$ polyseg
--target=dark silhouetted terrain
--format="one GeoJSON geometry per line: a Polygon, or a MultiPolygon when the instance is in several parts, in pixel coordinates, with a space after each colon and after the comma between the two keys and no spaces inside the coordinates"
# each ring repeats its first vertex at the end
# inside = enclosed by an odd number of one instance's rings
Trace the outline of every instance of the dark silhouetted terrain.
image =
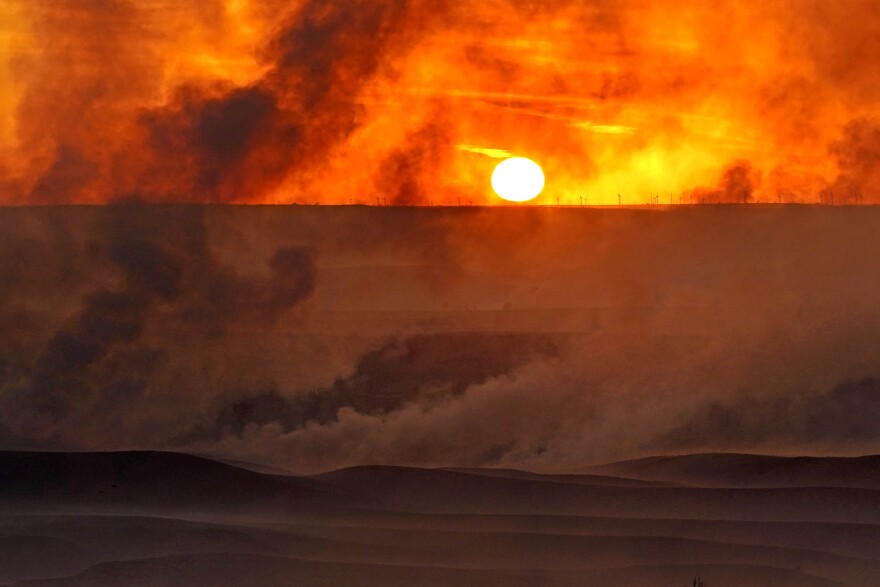
{"type": "Polygon", "coordinates": [[[677,458],[685,463],[692,458],[712,483],[697,483],[695,467],[663,468],[662,483],[631,479],[622,474],[631,463],[609,465],[618,475],[548,475],[505,469],[424,469],[378,466],[350,468],[310,477],[262,474],[198,457],[158,452],[96,453],[0,452],[0,584],[77,587],[210,585],[217,586],[376,586],[683,585],[699,573],[712,587],[880,585],[880,491],[845,486],[876,473],[877,459],[811,459],[816,470],[834,470],[845,483],[837,488],[830,476],[819,487],[803,487],[803,475],[788,484],[775,471],[795,466],[801,460],[719,454],[677,458]],[[725,484],[725,476],[711,477],[711,471],[726,471],[725,463],[748,461],[748,476],[725,484]],[[773,487],[746,487],[770,475],[773,487]]]}

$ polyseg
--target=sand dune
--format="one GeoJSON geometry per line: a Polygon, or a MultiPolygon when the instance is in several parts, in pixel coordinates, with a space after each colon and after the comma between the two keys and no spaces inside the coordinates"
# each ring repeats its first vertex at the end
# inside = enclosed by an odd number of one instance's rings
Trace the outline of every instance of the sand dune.
{"type": "Polygon", "coordinates": [[[500,514],[527,511],[536,514],[705,519],[880,523],[880,492],[862,489],[825,487],[765,488],[754,489],[682,487],[588,487],[583,485],[467,474],[452,471],[391,467],[356,467],[314,477],[333,485],[341,491],[356,495],[362,502],[397,510],[442,513],[485,513],[500,514]]]}
{"type": "Polygon", "coordinates": [[[798,569],[819,575],[843,578],[853,584],[880,584],[880,561],[871,561],[807,550],[689,539],[667,536],[556,535],[547,533],[455,531],[312,527],[295,529],[297,533],[348,543],[382,545],[407,554],[405,562],[399,558],[383,561],[398,564],[405,563],[445,567],[527,569],[540,568],[569,569],[674,564],[744,564],[798,569]]]}
{"type": "MultiPolygon", "coordinates": [[[[358,510],[354,511],[320,512],[313,515],[299,515],[296,525],[301,527],[360,528],[375,528],[395,530],[417,530],[549,534],[592,536],[632,536],[663,537],[670,536],[710,541],[815,550],[880,561],[880,525],[795,522],[751,522],[716,520],[702,520],[532,515],[534,514],[491,515],[429,514],[358,510]]],[[[283,528],[289,524],[281,523],[270,526],[283,528]]]]}
{"type": "Polygon", "coordinates": [[[695,454],[690,455],[663,457],[654,457],[618,462],[591,468],[590,472],[661,482],[687,483],[708,487],[841,487],[873,489],[880,489],[880,456],[868,456],[851,458],[833,457],[801,457],[795,458],[740,454],[695,454]]]}
{"type": "Polygon", "coordinates": [[[236,511],[282,507],[302,501],[309,502],[326,498],[330,489],[313,480],[284,476],[265,475],[195,456],[158,452],[68,453],[0,452],[0,503],[12,509],[27,505],[44,508],[61,507],[132,508],[136,511],[179,509],[189,511],[222,511],[228,514],[236,511]]]}
{"type": "Polygon", "coordinates": [[[449,471],[475,475],[513,479],[536,480],[544,482],[555,482],[590,486],[611,487],[637,487],[674,486],[679,484],[670,482],[642,480],[606,475],[572,474],[541,474],[514,469],[478,468],[445,468],[449,471]]]}
{"type": "Polygon", "coordinates": [[[316,587],[344,585],[355,587],[438,586],[477,587],[498,586],[512,587],[541,585],[547,587],[580,586],[585,587],[614,585],[620,587],[640,587],[647,583],[679,585],[690,581],[694,573],[713,576],[713,584],[722,587],[748,585],[786,587],[832,587],[840,583],[794,571],[763,567],[712,565],[687,568],[669,566],[569,571],[499,571],[376,565],[359,565],[305,561],[294,559],[253,555],[222,554],[198,555],[109,563],[96,566],[76,576],[58,580],[22,583],[31,587],[110,587],[124,584],[130,587],[147,587],[158,585],[169,587],[188,587],[195,584],[209,584],[215,587],[288,587],[291,583],[316,587]]]}
{"type": "Polygon", "coordinates": [[[65,576],[76,572],[92,561],[87,551],[77,543],[53,537],[41,535],[34,536],[17,534],[10,536],[0,536],[0,582],[30,578],[65,576]]]}
{"type": "MultiPolygon", "coordinates": [[[[880,580],[880,562],[801,549],[760,546],[664,536],[563,535],[504,530],[495,532],[431,528],[418,530],[361,526],[326,526],[287,524],[283,528],[242,525],[183,522],[158,518],[91,517],[81,516],[62,518],[52,516],[18,520],[19,531],[38,532],[54,541],[79,544],[79,558],[69,560],[67,568],[82,569],[104,560],[126,560],[216,552],[233,552],[293,557],[306,560],[430,567],[481,568],[519,570],[541,569],[572,570],[614,566],[728,564],[795,568],[821,576],[840,578],[854,584],[872,584],[880,580]]],[[[3,578],[32,578],[32,573],[20,571],[3,578]]],[[[39,543],[28,550],[36,556],[42,549],[39,543]]]]}
{"type": "MultiPolygon", "coordinates": [[[[544,475],[523,471],[463,469],[447,470],[376,466],[345,469],[311,477],[264,474],[197,457],[167,453],[0,453],[0,583],[35,586],[98,587],[114,585],[161,587],[201,584],[216,586],[282,585],[373,586],[417,585],[680,586],[700,574],[714,587],[880,585],[880,493],[871,489],[843,487],[707,487],[674,484],[685,480],[642,481],[622,475],[544,475]]],[[[721,469],[730,455],[700,456],[706,470],[721,469]]]]}

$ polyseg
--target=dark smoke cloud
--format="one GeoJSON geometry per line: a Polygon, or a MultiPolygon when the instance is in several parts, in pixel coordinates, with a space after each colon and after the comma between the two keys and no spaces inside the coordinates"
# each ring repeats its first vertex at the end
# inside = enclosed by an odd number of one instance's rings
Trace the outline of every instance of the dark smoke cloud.
{"type": "Polygon", "coordinates": [[[278,149],[293,150],[298,134],[296,126],[284,117],[273,94],[258,87],[234,90],[223,96],[213,97],[195,88],[181,89],[173,106],[144,113],[138,120],[146,132],[149,157],[146,169],[139,173],[137,188],[143,197],[184,200],[191,198],[188,194],[200,194],[212,201],[223,201],[237,198],[251,190],[278,182],[290,161],[260,158],[267,145],[278,149]],[[167,182],[170,177],[176,178],[174,182],[167,182]]]}
{"type": "Polygon", "coordinates": [[[376,189],[394,205],[425,205],[431,203],[432,194],[437,195],[436,191],[438,170],[442,164],[449,147],[450,139],[441,123],[435,120],[430,122],[417,131],[407,136],[403,145],[393,150],[380,167],[376,189]]]}
{"type": "Polygon", "coordinates": [[[746,204],[753,201],[753,194],[760,183],[761,177],[748,161],[738,161],[725,168],[721,175],[717,188],[698,188],[682,195],[683,200],[689,203],[711,203],[746,204]]]}
{"type": "Polygon", "coordinates": [[[732,403],[711,402],[690,415],[685,422],[660,436],[654,447],[664,450],[688,450],[724,447],[749,447],[776,442],[794,443],[800,446],[821,445],[830,441],[840,446],[862,446],[880,441],[880,429],[877,424],[880,413],[880,381],[872,377],[861,380],[844,382],[824,393],[816,395],[800,395],[762,399],[744,400],[732,403]]]}
{"type": "Polygon", "coordinates": [[[242,321],[268,323],[312,293],[315,279],[314,254],[309,248],[279,247],[269,261],[269,276],[260,278],[244,277],[217,262],[207,242],[202,208],[169,209],[122,206],[109,208],[99,216],[96,247],[105,247],[103,254],[121,274],[118,286],[87,293],[77,316],[49,339],[23,384],[14,385],[7,400],[7,420],[21,435],[47,439],[57,432],[59,424],[77,410],[88,410],[93,403],[103,404],[102,409],[112,409],[118,396],[132,401],[142,394],[164,350],[143,339],[146,329],[175,329],[175,323],[195,324],[206,336],[216,336],[231,324],[242,321]]]}
{"type": "Polygon", "coordinates": [[[752,199],[753,193],[760,179],[755,171],[748,162],[739,162],[726,169],[723,173],[720,188],[719,201],[737,203],[749,203],[752,199]]]}
{"type": "Polygon", "coordinates": [[[37,178],[26,188],[30,202],[107,201],[119,195],[108,183],[112,154],[126,143],[133,105],[154,98],[161,78],[161,68],[152,43],[154,32],[145,30],[137,5],[125,0],[84,0],[70,4],[35,2],[24,4],[24,13],[30,16],[38,46],[20,56],[12,63],[17,78],[27,82],[15,116],[21,150],[29,155],[24,165],[26,174],[37,178]]]}
{"type": "Polygon", "coordinates": [[[98,166],[93,162],[87,159],[74,147],[60,144],[53,162],[46,172],[40,177],[33,189],[32,198],[38,201],[52,203],[63,203],[68,201],[71,193],[80,193],[92,183],[98,176],[98,166]]]}
{"type": "Polygon", "coordinates": [[[98,290],[86,296],[80,313],[72,325],[61,330],[51,338],[37,360],[29,382],[25,387],[13,390],[12,395],[26,405],[21,421],[17,423],[24,435],[51,436],[57,423],[68,415],[74,405],[88,402],[100,390],[91,379],[93,369],[100,366],[115,350],[136,341],[141,335],[150,310],[156,299],[170,300],[177,295],[181,274],[180,265],[145,229],[135,215],[124,215],[105,226],[109,259],[123,271],[123,286],[117,290],[98,290]]]}
{"type": "Polygon", "coordinates": [[[390,342],[360,358],[354,371],[348,378],[338,378],[330,388],[288,398],[275,388],[224,403],[218,408],[216,420],[184,440],[190,441],[205,437],[219,438],[227,434],[241,436],[248,426],[279,425],[285,433],[301,428],[310,422],[323,425],[337,420],[340,409],[348,408],[359,414],[370,416],[383,416],[413,403],[443,402],[460,396],[471,387],[481,385],[494,378],[509,375],[538,359],[559,356],[564,343],[562,337],[539,335],[444,334],[418,336],[390,342]]]}
{"type": "Polygon", "coordinates": [[[363,123],[363,108],[357,96],[376,73],[389,51],[402,51],[418,32],[425,4],[401,0],[341,2],[307,1],[285,27],[270,41],[263,57],[271,66],[270,72],[252,86],[224,91],[194,87],[182,88],[171,105],[144,113],[139,122],[146,132],[149,160],[136,185],[141,195],[150,199],[180,200],[239,201],[277,188],[290,173],[302,172],[323,161],[333,148],[347,139],[363,123]]]}
{"type": "MultiPolygon", "coordinates": [[[[28,201],[42,203],[107,201],[132,192],[145,200],[216,202],[250,200],[275,190],[285,178],[303,176],[365,122],[359,94],[387,64],[389,55],[401,55],[418,39],[429,18],[437,25],[446,11],[445,3],[428,0],[401,0],[324,2],[308,0],[291,13],[292,3],[272,7],[273,20],[283,19],[256,51],[267,73],[245,85],[197,80],[166,80],[162,69],[180,51],[162,29],[174,23],[154,22],[156,9],[127,0],[88,0],[71,5],[37,2],[27,5],[25,13],[33,22],[38,48],[15,62],[18,77],[28,83],[16,115],[22,151],[28,154],[28,201]]],[[[172,15],[186,25],[221,37],[230,17],[221,3],[182,2],[172,15]]],[[[11,187],[21,188],[17,181],[9,180],[11,187]]]]}
{"type": "Polygon", "coordinates": [[[47,319],[63,311],[70,304],[69,300],[87,294],[84,282],[96,279],[96,265],[72,233],[70,225],[64,221],[62,210],[46,213],[45,224],[34,233],[32,224],[11,219],[0,220],[0,284],[0,379],[0,383],[20,381],[28,376],[32,357],[56,330],[47,324],[47,319]]]}
{"type": "Polygon", "coordinates": [[[880,119],[862,118],[851,122],[844,128],[843,137],[832,145],[831,151],[837,161],[839,174],[829,189],[835,193],[836,201],[842,203],[859,203],[863,201],[877,201],[880,197],[880,119]]]}

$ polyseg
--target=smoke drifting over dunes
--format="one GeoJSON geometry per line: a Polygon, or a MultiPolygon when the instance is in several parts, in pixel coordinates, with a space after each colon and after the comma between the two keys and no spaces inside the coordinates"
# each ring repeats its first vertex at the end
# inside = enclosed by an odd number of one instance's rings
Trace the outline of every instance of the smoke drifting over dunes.
{"type": "Polygon", "coordinates": [[[488,178],[495,160],[482,154],[503,151],[540,159],[548,176],[547,198],[568,202],[612,203],[621,192],[629,203],[647,202],[653,193],[672,203],[697,192],[714,201],[818,201],[821,191],[835,191],[837,201],[877,202],[877,72],[869,56],[879,54],[880,19],[871,0],[714,3],[690,0],[671,9],[667,2],[575,1],[450,3],[431,0],[271,0],[184,1],[85,0],[72,4],[41,0],[10,0],[0,13],[0,203],[108,202],[135,195],[150,201],[374,203],[377,197],[403,204],[491,202],[488,178]]]}
{"type": "Polygon", "coordinates": [[[600,586],[825,587],[880,585],[880,151],[880,13],[874,0],[73,0],[0,0],[0,584],[18,587],[478,586],[600,586]],[[527,174],[492,172],[510,157],[539,163],[544,189],[531,203],[498,205],[527,174]]]}
{"type": "Polygon", "coordinates": [[[6,448],[169,449],[265,463],[304,473],[371,462],[431,466],[500,466],[559,470],[658,452],[719,451],[856,454],[877,452],[880,348],[875,336],[880,320],[874,301],[880,288],[876,214],[872,208],[775,207],[693,207],[671,211],[440,208],[200,207],[129,205],[87,208],[5,208],[0,215],[0,328],[0,439],[6,448]]]}
{"type": "Polygon", "coordinates": [[[337,379],[332,386],[295,398],[286,398],[274,389],[221,404],[213,430],[206,430],[196,435],[220,436],[231,434],[241,437],[249,426],[278,425],[287,433],[312,423],[325,424],[335,421],[343,408],[367,416],[383,416],[417,402],[441,404],[463,394],[470,388],[507,374],[541,356],[559,356],[559,337],[533,335],[490,334],[446,335],[415,336],[389,343],[362,356],[351,376],[346,379],[337,379]]]}
{"type": "Polygon", "coordinates": [[[706,447],[735,445],[746,446],[771,440],[800,443],[821,443],[829,440],[857,444],[864,442],[871,446],[880,441],[880,433],[876,425],[880,403],[880,383],[872,377],[856,382],[845,382],[822,394],[718,403],[714,403],[703,407],[685,423],[664,435],[658,444],[666,449],[685,449],[690,446],[706,447]]]}

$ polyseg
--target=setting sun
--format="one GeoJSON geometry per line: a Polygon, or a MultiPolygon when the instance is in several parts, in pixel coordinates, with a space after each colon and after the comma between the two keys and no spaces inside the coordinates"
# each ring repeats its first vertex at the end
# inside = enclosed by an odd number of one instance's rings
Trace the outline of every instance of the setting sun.
{"type": "Polygon", "coordinates": [[[505,200],[513,202],[525,202],[534,199],[542,192],[545,182],[544,174],[540,166],[532,160],[520,157],[506,159],[498,165],[493,173],[491,182],[494,190],[498,196],[505,200]]]}

